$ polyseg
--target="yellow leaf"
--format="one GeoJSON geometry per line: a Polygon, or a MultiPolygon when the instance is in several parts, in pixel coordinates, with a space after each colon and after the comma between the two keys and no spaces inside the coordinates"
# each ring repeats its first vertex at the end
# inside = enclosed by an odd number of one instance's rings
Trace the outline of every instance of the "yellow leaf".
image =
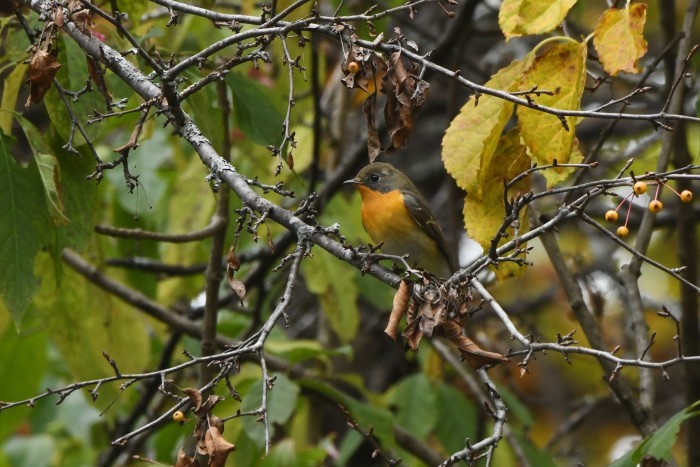
{"type": "Polygon", "coordinates": [[[595,28],[593,43],[603,67],[610,75],[614,76],[620,71],[632,73],[636,73],[640,71],[637,67],[638,61],[647,51],[647,43],[643,36],[643,31],[646,18],[646,4],[635,3],[627,5],[624,9],[611,8],[602,15],[595,28]]]}
{"type": "MultiPolygon", "coordinates": [[[[489,250],[492,240],[498,231],[506,216],[504,201],[504,182],[508,182],[526,170],[530,167],[530,160],[526,153],[526,148],[521,144],[518,129],[514,128],[500,138],[497,150],[491,163],[483,168],[482,189],[477,193],[471,194],[467,197],[463,211],[466,230],[470,237],[479,243],[485,251],[489,250]]],[[[509,189],[508,194],[509,200],[530,190],[531,178],[528,176],[509,189]]],[[[499,279],[514,275],[520,268],[511,263],[503,264],[495,271],[499,279]]],[[[527,210],[522,210],[520,217],[519,235],[527,231],[527,210]]],[[[514,233],[512,225],[508,230],[509,236],[514,233]]]]}
{"type": "Polygon", "coordinates": [[[513,37],[546,33],[557,27],[563,20],[577,0],[504,0],[499,13],[499,25],[507,40],[513,37]]]}
{"type": "MultiPolygon", "coordinates": [[[[536,87],[541,91],[551,91],[552,95],[541,95],[532,97],[537,104],[564,110],[575,110],[579,109],[585,81],[586,44],[568,41],[552,46],[537,57],[530,68],[522,75],[519,91],[527,91],[536,87]]],[[[532,160],[540,165],[552,164],[555,160],[559,163],[573,163],[572,156],[576,154],[575,143],[575,131],[576,119],[572,117],[565,117],[566,127],[558,117],[537,110],[520,106],[516,111],[519,121],[519,128],[524,143],[532,160]]],[[[543,172],[549,188],[563,180],[573,170],[562,168],[555,170],[548,170],[543,172]]]]}
{"type": "MultiPolygon", "coordinates": [[[[512,115],[514,104],[499,98],[481,94],[478,98],[472,98],[463,106],[458,115],[454,118],[446,132],[442,142],[442,158],[447,171],[461,188],[470,193],[480,186],[480,171],[489,165],[502,131],[512,115]]],[[[519,78],[532,62],[535,54],[528,54],[525,58],[513,62],[508,66],[498,71],[485,85],[491,89],[510,90],[517,85],[519,78]]]]}

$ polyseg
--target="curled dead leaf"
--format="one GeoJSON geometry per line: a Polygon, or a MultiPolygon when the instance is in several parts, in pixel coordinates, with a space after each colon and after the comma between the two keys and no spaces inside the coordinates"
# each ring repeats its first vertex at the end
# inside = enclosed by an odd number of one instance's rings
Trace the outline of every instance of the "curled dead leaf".
{"type": "Polygon", "coordinates": [[[226,275],[228,284],[231,289],[236,295],[242,303],[246,295],[246,288],[244,283],[240,280],[234,277],[234,273],[240,268],[240,262],[235,254],[233,246],[231,246],[227,256],[227,266],[226,275]]]}
{"type": "Polygon", "coordinates": [[[499,363],[508,362],[508,358],[498,353],[484,350],[462,333],[462,327],[454,321],[448,320],[441,326],[441,331],[444,336],[457,346],[463,359],[467,361],[472,368],[477,369],[487,365],[494,365],[499,363]]]}
{"type": "Polygon", "coordinates": [[[61,67],[61,65],[52,53],[42,50],[36,50],[29,63],[30,95],[24,107],[28,107],[32,104],[36,104],[40,103],[45,95],[51,87],[53,80],[61,67]]]}
{"type": "Polygon", "coordinates": [[[201,393],[198,389],[194,388],[185,388],[181,390],[188,395],[194,404],[193,411],[197,412],[200,408],[202,404],[202,397],[201,393]]]}
{"type": "Polygon", "coordinates": [[[204,440],[198,444],[198,453],[209,456],[208,467],[224,467],[228,456],[235,449],[235,445],[227,441],[222,435],[219,429],[212,425],[205,433],[204,440]]]}
{"type": "Polygon", "coordinates": [[[388,323],[384,331],[388,335],[394,340],[396,340],[399,325],[400,321],[407,311],[411,295],[411,289],[410,285],[407,281],[402,280],[396,293],[393,300],[393,304],[388,323]]]}
{"type": "Polygon", "coordinates": [[[178,452],[177,459],[175,467],[199,467],[199,464],[194,457],[188,456],[182,448],[178,452]]]}

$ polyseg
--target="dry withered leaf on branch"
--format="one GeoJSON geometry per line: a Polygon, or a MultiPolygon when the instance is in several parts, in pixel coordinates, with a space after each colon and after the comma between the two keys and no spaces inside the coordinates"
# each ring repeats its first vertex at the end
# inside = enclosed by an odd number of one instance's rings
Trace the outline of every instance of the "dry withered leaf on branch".
{"type": "Polygon", "coordinates": [[[184,449],[181,448],[178,452],[177,460],[175,466],[176,467],[199,467],[199,463],[194,458],[189,456],[185,453],[184,449]]]}
{"type": "Polygon", "coordinates": [[[430,84],[422,80],[415,74],[417,66],[408,60],[404,60],[400,52],[393,52],[390,57],[388,70],[382,81],[382,92],[387,96],[387,102],[384,111],[385,119],[391,138],[391,149],[404,147],[414,127],[416,117],[426,100],[430,84]]]}
{"type": "Polygon", "coordinates": [[[53,80],[61,67],[61,65],[57,60],[54,52],[49,52],[39,49],[34,54],[29,62],[30,95],[25,105],[27,107],[32,104],[36,104],[40,103],[45,95],[51,87],[53,80]]]}
{"type": "Polygon", "coordinates": [[[208,467],[224,467],[228,456],[235,449],[235,445],[227,441],[216,426],[210,426],[206,431],[203,441],[198,444],[198,453],[209,456],[208,467]]]}
{"type": "Polygon", "coordinates": [[[99,63],[91,57],[86,55],[87,66],[90,78],[97,88],[101,93],[104,97],[108,108],[112,105],[113,99],[107,87],[106,82],[104,78],[104,73],[100,67],[99,63]]]}
{"type": "Polygon", "coordinates": [[[204,415],[209,414],[215,405],[219,402],[223,400],[223,398],[219,396],[215,395],[209,395],[207,399],[199,408],[193,411],[200,417],[204,415]]]}
{"type": "Polygon", "coordinates": [[[396,293],[393,300],[393,304],[389,320],[385,329],[384,332],[394,340],[396,340],[400,321],[407,311],[411,295],[411,286],[408,281],[402,280],[396,293]]]}
{"type": "Polygon", "coordinates": [[[467,360],[470,366],[477,369],[485,365],[493,365],[510,360],[499,353],[484,350],[462,333],[462,323],[474,302],[468,288],[464,288],[461,293],[452,289],[446,292],[440,284],[426,279],[422,284],[418,284],[414,287],[407,313],[407,325],[402,334],[411,350],[416,351],[423,336],[431,337],[433,334],[447,338],[458,348],[463,359],[467,360]]]}
{"type": "Polygon", "coordinates": [[[91,20],[91,12],[87,8],[83,6],[80,0],[69,0],[67,5],[68,9],[71,13],[70,18],[81,32],[86,35],[90,36],[91,34],[90,28],[94,25],[91,20]]]}
{"type": "Polygon", "coordinates": [[[484,350],[462,333],[462,328],[460,324],[453,320],[448,320],[443,323],[440,330],[444,336],[457,346],[462,356],[469,364],[472,368],[477,369],[487,365],[493,365],[504,362],[509,362],[508,358],[498,353],[484,350]]]}
{"type": "Polygon", "coordinates": [[[379,134],[376,127],[376,120],[375,116],[376,112],[376,94],[370,94],[363,103],[363,111],[365,115],[367,123],[367,139],[369,162],[371,163],[375,161],[375,160],[382,151],[381,142],[379,134]]]}
{"type": "Polygon", "coordinates": [[[229,250],[227,257],[227,266],[226,275],[228,284],[231,289],[236,295],[242,303],[246,294],[246,288],[244,283],[240,280],[234,277],[234,273],[240,268],[240,262],[237,257],[233,245],[232,245],[229,250]]]}
{"type": "Polygon", "coordinates": [[[194,406],[192,411],[197,412],[202,405],[202,397],[201,393],[198,389],[194,388],[185,388],[181,390],[188,395],[192,401],[194,406]]]}

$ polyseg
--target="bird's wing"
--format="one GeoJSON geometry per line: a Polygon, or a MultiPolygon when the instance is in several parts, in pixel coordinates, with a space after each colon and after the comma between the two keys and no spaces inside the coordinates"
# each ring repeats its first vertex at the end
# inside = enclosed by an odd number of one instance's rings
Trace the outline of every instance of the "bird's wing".
{"type": "Polygon", "coordinates": [[[422,196],[413,194],[402,190],[404,202],[413,220],[433,239],[434,239],[453,272],[457,270],[454,259],[449,249],[444,235],[440,226],[430,210],[426,201],[422,196]]]}

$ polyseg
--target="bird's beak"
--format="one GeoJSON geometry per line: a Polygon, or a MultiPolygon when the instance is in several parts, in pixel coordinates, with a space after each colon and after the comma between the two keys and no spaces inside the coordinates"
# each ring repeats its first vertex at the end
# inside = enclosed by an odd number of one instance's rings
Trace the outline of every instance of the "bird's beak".
{"type": "Polygon", "coordinates": [[[360,180],[356,179],[351,179],[343,182],[343,184],[350,185],[355,185],[362,184],[362,182],[360,180]]]}

